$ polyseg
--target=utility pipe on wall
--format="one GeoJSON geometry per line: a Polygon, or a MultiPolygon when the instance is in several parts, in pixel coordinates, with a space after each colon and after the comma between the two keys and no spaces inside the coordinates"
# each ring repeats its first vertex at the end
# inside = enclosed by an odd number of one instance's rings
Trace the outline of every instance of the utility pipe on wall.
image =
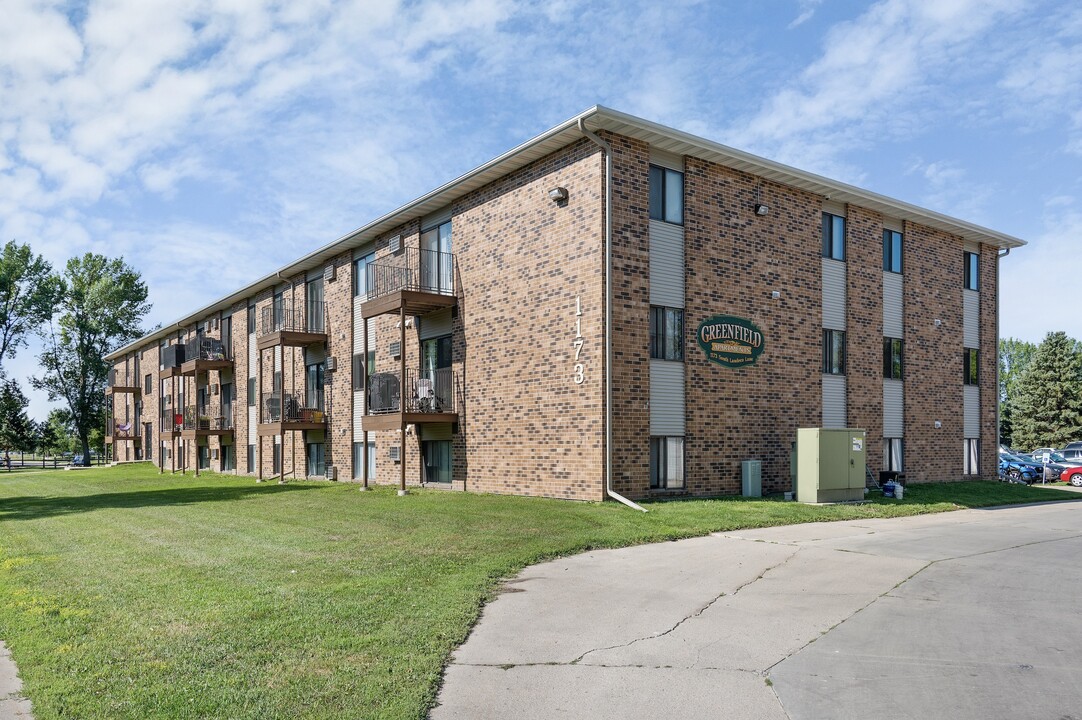
{"type": "Polygon", "coordinates": [[[610,144],[601,139],[598,135],[587,129],[583,118],[579,118],[578,127],[582,134],[602,149],[605,157],[605,247],[604,267],[605,271],[605,453],[605,490],[608,496],[630,507],[643,512],[648,511],[644,508],[614,491],[612,487],[612,333],[611,247],[612,243],[612,149],[610,144]]]}

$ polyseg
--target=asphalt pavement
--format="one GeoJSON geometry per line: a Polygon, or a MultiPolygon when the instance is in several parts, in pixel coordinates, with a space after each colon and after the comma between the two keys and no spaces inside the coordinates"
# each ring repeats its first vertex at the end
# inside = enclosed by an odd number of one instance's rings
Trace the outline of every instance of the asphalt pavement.
{"type": "Polygon", "coordinates": [[[527,568],[484,610],[482,618],[447,668],[433,720],[501,718],[759,718],[780,720],[898,718],[1035,718],[1082,720],[1082,617],[1077,608],[1082,592],[1082,504],[1056,504],[976,510],[894,519],[812,524],[719,534],[691,540],[588,553],[527,568]]]}

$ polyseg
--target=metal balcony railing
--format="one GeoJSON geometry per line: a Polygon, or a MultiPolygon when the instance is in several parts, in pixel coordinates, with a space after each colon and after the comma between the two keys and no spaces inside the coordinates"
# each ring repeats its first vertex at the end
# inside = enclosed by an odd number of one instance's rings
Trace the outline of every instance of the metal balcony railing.
{"type": "Polygon", "coordinates": [[[106,435],[116,438],[140,438],[140,423],[134,420],[126,422],[120,421],[114,418],[108,418],[106,425],[106,435]]]}
{"type": "MultiPolygon", "coordinates": [[[[456,413],[455,390],[455,374],[450,368],[436,370],[406,371],[406,396],[404,413],[456,413]]],[[[375,373],[368,378],[368,392],[369,414],[397,413],[401,411],[403,385],[399,379],[399,372],[375,373]]]]}
{"type": "Polygon", "coordinates": [[[322,301],[295,304],[288,301],[280,301],[262,309],[259,335],[265,335],[277,332],[325,333],[327,325],[326,320],[326,303],[322,301]]]}
{"type": "Polygon", "coordinates": [[[208,403],[204,405],[191,405],[185,406],[182,416],[182,430],[232,430],[234,426],[235,408],[235,402],[227,403],[208,403]]]}
{"type": "Polygon", "coordinates": [[[118,369],[112,369],[108,371],[108,386],[112,388],[119,387],[129,387],[138,388],[140,381],[136,374],[117,370],[118,369]]]}
{"type": "Polygon", "coordinates": [[[328,413],[329,409],[325,393],[321,391],[287,393],[279,392],[261,393],[261,423],[308,423],[325,424],[328,420],[328,413]]]}
{"type": "Polygon", "coordinates": [[[406,248],[399,253],[386,256],[366,266],[367,299],[371,300],[398,291],[405,290],[447,295],[454,295],[454,277],[455,261],[452,253],[414,248],[406,248]]]}
{"type": "Polygon", "coordinates": [[[229,361],[233,360],[229,347],[219,339],[203,337],[198,337],[184,344],[182,363],[195,360],[210,361],[229,361]]]}

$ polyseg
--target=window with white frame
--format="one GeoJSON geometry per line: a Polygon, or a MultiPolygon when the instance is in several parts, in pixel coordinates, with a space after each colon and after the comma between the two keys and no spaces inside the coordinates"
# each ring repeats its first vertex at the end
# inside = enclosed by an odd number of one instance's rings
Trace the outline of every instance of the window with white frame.
{"type": "Polygon", "coordinates": [[[964,441],[964,468],[963,473],[966,475],[979,475],[979,458],[980,440],[976,438],[966,438],[964,441]]]}
{"type": "Polygon", "coordinates": [[[650,489],[679,489],[685,487],[684,438],[676,436],[650,437],[650,489]]]}
{"type": "Polygon", "coordinates": [[[683,216],[683,196],[684,174],[678,171],[654,165],[649,165],[649,210],[650,218],[674,224],[682,225],[684,221],[683,216]]]}

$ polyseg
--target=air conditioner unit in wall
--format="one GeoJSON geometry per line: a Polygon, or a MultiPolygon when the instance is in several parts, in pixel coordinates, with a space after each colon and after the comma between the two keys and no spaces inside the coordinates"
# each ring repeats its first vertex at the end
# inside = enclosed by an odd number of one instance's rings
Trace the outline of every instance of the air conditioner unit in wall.
{"type": "Polygon", "coordinates": [[[389,353],[392,358],[396,358],[400,357],[401,353],[401,341],[396,341],[389,344],[389,353]]]}
{"type": "Polygon", "coordinates": [[[323,274],[324,280],[328,282],[336,280],[336,267],[333,263],[326,266],[323,274]]]}
{"type": "Polygon", "coordinates": [[[326,363],[325,367],[326,371],[335,371],[337,368],[336,358],[333,356],[326,358],[326,363]]]}
{"type": "Polygon", "coordinates": [[[337,480],[337,466],[330,465],[325,467],[325,478],[328,480],[337,480]]]}
{"type": "Polygon", "coordinates": [[[389,239],[388,244],[388,248],[389,252],[394,253],[399,252],[402,248],[402,242],[401,235],[396,235],[389,239]]]}
{"type": "Polygon", "coordinates": [[[391,446],[389,449],[389,458],[393,461],[398,462],[401,458],[400,450],[401,450],[400,446],[391,446]]]}

